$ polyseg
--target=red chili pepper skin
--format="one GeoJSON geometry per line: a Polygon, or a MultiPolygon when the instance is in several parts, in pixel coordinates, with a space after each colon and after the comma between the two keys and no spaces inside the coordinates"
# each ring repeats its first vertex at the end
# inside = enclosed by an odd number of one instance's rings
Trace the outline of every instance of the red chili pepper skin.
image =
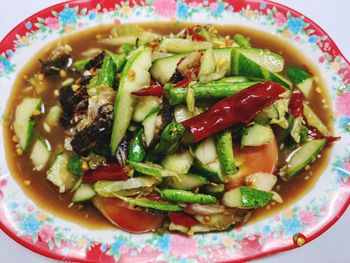
{"type": "Polygon", "coordinates": [[[292,114],[296,117],[303,116],[304,112],[303,99],[304,101],[303,95],[299,92],[293,92],[289,105],[289,109],[292,114]]]}
{"type": "Polygon", "coordinates": [[[187,79],[184,79],[178,82],[173,86],[176,88],[187,87],[191,81],[187,79]]]}
{"type": "Polygon", "coordinates": [[[308,135],[313,138],[318,139],[326,138],[327,142],[327,144],[329,144],[336,141],[340,140],[342,138],[339,136],[326,136],[328,137],[323,136],[321,132],[320,132],[315,128],[311,126],[309,126],[308,129],[308,135]]]}
{"type": "Polygon", "coordinates": [[[199,34],[198,33],[194,33],[193,35],[192,33],[192,40],[194,41],[198,41],[202,42],[205,41],[205,38],[199,34]]]}
{"type": "Polygon", "coordinates": [[[132,92],[132,95],[139,96],[149,96],[162,97],[164,91],[163,87],[158,84],[154,84],[156,85],[152,85],[148,87],[147,87],[135,92],[132,92]]]}
{"type": "Polygon", "coordinates": [[[174,223],[174,224],[181,225],[187,227],[191,227],[199,224],[192,216],[186,213],[180,212],[169,212],[168,216],[169,216],[170,221],[174,223]]]}
{"type": "Polygon", "coordinates": [[[285,90],[280,84],[267,81],[268,82],[256,84],[238,93],[224,99],[216,103],[208,110],[192,118],[181,123],[189,129],[197,142],[205,138],[236,124],[246,124],[250,122],[256,114],[258,114],[262,109],[271,105],[285,90]]]}
{"type": "Polygon", "coordinates": [[[112,163],[105,166],[103,166],[95,170],[90,170],[85,173],[84,174],[82,179],[83,183],[86,183],[91,184],[101,180],[109,181],[120,180],[126,180],[129,178],[127,174],[130,170],[130,166],[125,166],[123,167],[116,163],[112,163]]]}

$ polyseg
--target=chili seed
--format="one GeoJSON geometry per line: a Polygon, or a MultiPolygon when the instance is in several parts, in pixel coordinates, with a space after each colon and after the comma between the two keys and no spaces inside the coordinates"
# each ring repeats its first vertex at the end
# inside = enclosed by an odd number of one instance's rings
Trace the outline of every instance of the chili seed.
{"type": "Polygon", "coordinates": [[[23,150],[20,148],[16,148],[16,151],[17,155],[22,156],[23,154],[23,150]]]}
{"type": "Polygon", "coordinates": [[[18,137],[15,135],[12,136],[12,141],[16,143],[19,141],[18,137]]]}

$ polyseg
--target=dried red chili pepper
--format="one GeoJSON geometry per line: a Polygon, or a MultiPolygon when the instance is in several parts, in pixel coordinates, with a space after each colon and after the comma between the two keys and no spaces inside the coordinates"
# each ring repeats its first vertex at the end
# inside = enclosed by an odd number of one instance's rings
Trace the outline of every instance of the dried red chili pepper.
{"type": "Polygon", "coordinates": [[[160,97],[162,96],[164,91],[163,87],[158,84],[156,84],[144,88],[138,91],[134,92],[132,92],[132,95],[139,96],[153,96],[160,97]]]}
{"type": "Polygon", "coordinates": [[[302,94],[299,92],[293,92],[289,105],[289,109],[292,114],[296,117],[303,116],[304,112],[303,99],[304,99],[302,94]]]}
{"type": "Polygon", "coordinates": [[[188,128],[194,137],[196,142],[225,129],[238,123],[246,124],[250,122],[256,114],[258,114],[262,109],[271,105],[285,90],[280,84],[267,81],[268,82],[256,84],[238,93],[224,99],[216,103],[208,110],[192,118],[181,123],[188,128]]]}
{"type": "Polygon", "coordinates": [[[128,172],[130,171],[130,167],[128,166],[120,166],[119,164],[115,163],[111,163],[106,166],[102,166],[95,170],[90,170],[85,173],[84,174],[82,179],[83,183],[87,183],[90,184],[99,181],[103,180],[107,181],[122,180],[126,180],[130,177],[128,177],[128,172]]]}

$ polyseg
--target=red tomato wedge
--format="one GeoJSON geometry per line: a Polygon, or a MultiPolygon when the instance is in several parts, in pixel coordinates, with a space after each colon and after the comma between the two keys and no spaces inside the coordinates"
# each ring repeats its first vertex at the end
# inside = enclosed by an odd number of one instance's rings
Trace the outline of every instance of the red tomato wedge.
{"type": "Polygon", "coordinates": [[[134,233],[142,233],[151,231],[159,228],[162,224],[164,217],[162,214],[157,214],[136,209],[129,208],[129,203],[117,198],[96,197],[93,199],[93,203],[98,210],[113,224],[119,228],[126,231],[134,233]]]}
{"type": "Polygon", "coordinates": [[[265,145],[259,146],[249,146],[241,148],[236,146],[234,149],[234,154],[235,158],[240,164],[240,169],[235,179],[227,183],[225,187],[226,191],[234,188],[241,184],[245,177],[251,174],[258,172],[264,172],[273,173],[277,165],[278,161],[278,150],[276,140],[274,140],[270,143],[265,145]]]}

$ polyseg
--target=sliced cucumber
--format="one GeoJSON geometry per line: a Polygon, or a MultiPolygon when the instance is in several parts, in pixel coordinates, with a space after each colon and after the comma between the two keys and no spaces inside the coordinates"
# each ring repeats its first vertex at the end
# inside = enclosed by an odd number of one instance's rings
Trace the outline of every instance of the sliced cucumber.
{"type": "Polygon", "coordinates": [[[322,133],[323,136],[331,136],[331,132],[329,130],[308,104],[304,102],[304,116],[308,125],[313,127],[317,129],[318,131],[322,133]]]}
{"type": "Polygon", "coordinates": [[[201,176],[194,174],[190,173],[188,174],[184,174],[180,175],[178,179],[174,178],[169,178],[167,181],[167,185],[172,188],[176,189],[187,190],[191,190],[209,183],[207,179],[201,176]]]}
{"type": "Polygon", "coordinates": [[[81,166],[82,165],[82,161],[79,156],[75,153],[73,153],[70,157],[68,162],[68,166],[67,167],[69,172],[73,173],[75,175],[79,176],[83,175],[83,170],[81,166]]]}
{"type": "Polygon", "coordinates": [[[28,97],[23,99],[21,103],[16,107],[14,120],[13,124],[13,128],[15,133],[19,140],[19,142],[23,151],[26,152],[29,148],[32,142],[35,126],[35,120],[33,117],[33,113],[40,110],[42,105],[42,100],[38,98],[30,98],[28,97]]]}
{"type": "Polygon", "coordinates": [[[292,84],[289,80],[276,72],[283,70],[284,62],[283,58],[279,55],[274,53],[267,50],[247,48],[232,48],[232,69],[233,75],[242,75],[246,77],[271,80],[271,81],[279,83],[288,89],[291,89],[292,84]]]}
{"type": "Polygon", "coordinates": [[[236,83],[249,82],[249,81],[246,77],[242,76],[231,76],[233,77],[228,77],[220,79],[215,82],[219,83],[224,82],[232,83],[236,83]]]}
{"type": "Polygon", "coordinates": [[[68,167],[69,157],[66,153],[62,152],[58,154],[57,154],[56,158],[47,172],[47,179],[59,188],[59,192],[62,193],[72,188],[74,185],[77,179],[78,178],[68,171],[68,167]]]}
{"type": "Polygon", "coordinates": [[[147,146],[149,146],[153,140],[159,127],[161,126],[161,122],[162,120],[160,115],[159,114],[160,111],[159,108],[155,108],[148,114],[142,122],[142,124],[144,128],[145,141],[147,146]]]}
{"type": "Polygon", "coordinates": [[[72,198],[72,202],[77,203],[84,202],[89,200],[93,198],[96,194],[92,187],[93,186],[91,186],[87,184],[81,184],[79,188],[75,191],[73,196],[72,198]]]}
{"type": "Polygon", "coordinates": [[[32,149],[30,156],[30,158],[34,166],[34,170],[41,171],[46,165],[50,158],[51,152],[51,148],[49,143],[45,138],[41,137],[39,137],[35,142],[32,149]]]}
{"type": "Polygon", "coordinates": [[[161,190],[160,189],[161,197],[165,199],[170,201],[188,203],[210,204],[215,204],[217,200],[216,198],[210,195],[200,194],[196,194],[192,192],[183,190],[165,189],[161,190]]]}
{"type": "Polygon", "coordinates": [[[106,197],[125,196],[131,196],[136,195],[142,193],[150,193],[155,185],[159,183],[159,182],[156,178],[152,177],[144,176],[131,178],[123,181],[99,181],[95,183],[93,187],[95,192],[100,196],[106,197]]]}
{"type": "Polygon", "coordinates": [[[204,51],[202,56],[201,61],[199,72],[199,77],[206,76],[211,74],[215,72],[216,65],[215,60],[214,53],[212,49],[210,48],[205,51],[204,51]]]}
{"type": "Polygon", "coordinates": [[[181,59],[187,56],[189,54],[185,53],[187,54],[180,54],[161,58],[157,59],[154,61],[150,71],[152,78],[156,80],[163,85],[168,82],[171,77],[175,72],[177,65],[181,59]]]}
{"type": "Polygon", "coordinates": [[[50,108],[47,115],[45,119],[45,122],[51,127],[55,127],[59,125],[59,121],[62,113],[62,110],[60,106],[56,105],[50,108]]]}
{"type": "Polygon", "coordinates": [[[318,140],[314,140],[308,141],[303,144],[295,151],[294,151],[288,159],[287,166],[287,177],[289,178],[294,176],[300,172],[308,165],[317,158],[317,156],[321,150],[322,150],[326,143],[326,139],[316,139],[318,140]]]}
{"type": "Polygon", "coordinates": [[[205,185],[201,188],[203,192],[211,195],[217,195],[224,192],[225,188],[225,185],[223,184],[214,185],[212,184],[208,184],[210,185],[205,185]]]}
{"type": "Polygon", "coordinates": [[[241,141],[241,145],[244,146],[260,146],[265,144],[269,144],[273,139],[274,141],[274,134],[270,126],[265,126],[258,124],[254,124],[254,125],[247,128],[246,133],[242,135],[241,141]]]}
{"type": "Polygon", "coordinates": [[[223,175],[222,175],[219,161],[215,161],[206,165],[205,165],[201,163],[197,160],[195,160],[193,164],[193,171],[198,174],[203,176],[209,180],[209,181],[220,184],[223,183],[227,182],[226,181],[223,175]]]}
{"type": "Polygon", "coordinates": [[[231,48],[215,48],[217,49],[213,49],[214,56],[217,69],[218,72],[223,66],[225,70],[224,75],[226,76],[230,76],[231,74],[231,48]]]}
{"type": "Polygon", "coordinates": [[[121,199],[128,202],[136,206],[152,209],[161,211],[170,212],[179,212],[183,210],[182,207],[177,204],[165,202],[163,201],[161,202],[157,201],[153,201],[146,198],[134,198],[126,197],[121,199]]]}
{"type": "Polygon", "coordinates": [[[180,104],[181,105],[176,105],[174,108],[174,115],[176,122],[182,123],[181,122],[191,118],[193,117],[193,113],[188,110],[187,106],[180,104]]]}
{"type": "Polygon", "coordinates": [[[153,110],[160,107],[160,98],[153,96],[146,96],[144,97],[139,98],[135,106],[133,113],[132,120],[136,122],[140,122],[145,119],[146,116],[153,110]]]}
{"type": "Polygon", "coordinates": [[[181,152],[168,155],[165,156],[161,163],[164,167],[166,169],[170,171],[174,172],[178,174],[184,174],[188,173],[193,161],[193,157],[190,152],[188,150],[181,152]]]}
{"type": "Polygon", "coordinates": [[[151,48],[141,47],[136,49],[129,58],[121,74],[120,82],[114,105],[114,119],[111,138],[111,142],[110,146],[112,155],[114,155],[120,143],[124,136],[132,117],[134,99],[131,93],[140,89],[144,86],[149,85],[150,81],[150,75],[148,71],[152,64],[151,59],[151,48]]]}
{"type": "Polygon", "coordinates": [[[194,153],[196,157],[202,164],[206,165],[218,159],[218,157],[216,149],[215,141],[214,137],[208,137],[199,143],[195,148],[194,153]]]}
{"type": "Polygon", "coordinates": [[[240,186],[229,191],[224,194],[222,200],[223,204],[229,207],[257,208],[262,207],[263,207],[268,204],[271,200],[273,196],[273,193],[259,190],[252,188],[244,186],[240,186]]]}
{"type": "Polygon", "coordinates": [[[151,43],[156,40],[160,39],[161,37],[160,35],[152,32],[149,32],[145,31],[141,36],[137,38],[136,42],[136,46],[138,47],[145,46],[151,46],[151,43]]]}
{"type": "Polygon", "coordinates": [[[311,97],[313,89],[313,76],[311,76],[308,72],[301,68],[294,66],[292,66],[287,69],[287,77],[292,81],[294,85],[296,85],[306,98],[308,99],[311,97]]]}
{"type": "Polygon", "coordinates": [[[160,51],[164,52],[173,53],[183,53],[192,52],[198,50],[207,50],[207,49],[212,47],[212,44],[208,42],[197,41],[193,41],[188,39],[172,38],[173,39],[167,38],[169,39],[163,39],[160,44],[159,47],[160,51]]]}
{"type": "Polygon", "coordinates": [[[148,162],[144,163],[141,163],[129,161],[130,166],[136,171],[142,174],[143,174],[155,177],[161,179],[165,177],[172,176],[177,176],[177,174],[171,171],[165,169],[160,165],[153,163],[148,162]]]}

